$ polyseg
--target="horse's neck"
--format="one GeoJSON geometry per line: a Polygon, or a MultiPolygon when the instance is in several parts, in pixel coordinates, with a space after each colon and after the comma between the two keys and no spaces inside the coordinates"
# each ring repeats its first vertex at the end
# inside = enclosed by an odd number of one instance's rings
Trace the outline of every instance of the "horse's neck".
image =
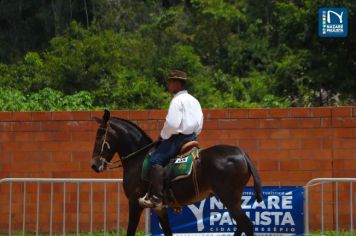
{"type": "MultiPolygon", "coordinates": [[[[120,157],[123,158],[136,152],[142,148],[146,146],[152,142],[145,133],[132,125],[124,121],[119,120],[113,128],[115,129],[117,135],[116,136],[117,150],[120,157]]],[[[147,151],[143,151],[137,154],[132,156],[127,159],[122,161],[124,169],[131,168],[137,168],[138,165],[142,165],[144,158],[147,154],[148,150],[147,151]]]]}

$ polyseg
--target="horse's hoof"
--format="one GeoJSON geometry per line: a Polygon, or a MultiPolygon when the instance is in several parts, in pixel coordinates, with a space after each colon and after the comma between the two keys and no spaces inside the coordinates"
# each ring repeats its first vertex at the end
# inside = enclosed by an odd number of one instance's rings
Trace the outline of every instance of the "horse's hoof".
{"type": "Polygon", "coordinates": [[[154,208],[156,211],[160,211],[163,210],[164,206],[163,207],[162,203],[158,203],[160,204],[156,204],[154,207],[154,208]]]}
{"type": "Polygon", "coordinates": [[[148,195],[148,194],[147,192],[144,196],[138,199],[139,205],[144,208],[153,208],[154,206],[154,205],[150,199],[148,195]]]}
{"type": "Polygon", "coordinates": [[[154,196],[153,197],[149,197],[147,193],[146,195],[138,199],[139,205],[144,208],[154,208],[159,211],[163,209],[164,205],[163,207],[162,201],[155,201],[154,196]]]}
{"type": "Polygon", "coordinates": [[[154,203],[151,202],[150,199],[147,199],[143,197],[141,199],[140,197],[138,201],[140,206],[144,208],[153,208],[155,206],[154,203]]]}

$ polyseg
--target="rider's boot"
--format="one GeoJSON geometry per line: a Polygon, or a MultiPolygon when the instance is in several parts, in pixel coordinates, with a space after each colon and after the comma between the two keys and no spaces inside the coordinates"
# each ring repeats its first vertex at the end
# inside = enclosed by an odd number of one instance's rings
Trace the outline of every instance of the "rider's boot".
{"type": "Polygon", "coordinates": [[[162,207],[163,186],[163,167],[160,165],[154,165],[151,167],[150,174],[151,189],[151,193],[149,196],[147,195],[139,199],[139,204],[143,207],[161,209],[162,207]]]}

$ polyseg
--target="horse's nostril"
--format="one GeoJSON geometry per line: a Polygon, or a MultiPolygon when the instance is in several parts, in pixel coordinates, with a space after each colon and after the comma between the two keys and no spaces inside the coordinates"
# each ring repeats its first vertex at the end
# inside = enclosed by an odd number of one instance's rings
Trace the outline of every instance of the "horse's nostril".
{"type": "Polygon", "coordinates": [[[99,171],[98,167],[97,166],[93,164],[91,167],[94,171],[98,173],[99,171]]]}

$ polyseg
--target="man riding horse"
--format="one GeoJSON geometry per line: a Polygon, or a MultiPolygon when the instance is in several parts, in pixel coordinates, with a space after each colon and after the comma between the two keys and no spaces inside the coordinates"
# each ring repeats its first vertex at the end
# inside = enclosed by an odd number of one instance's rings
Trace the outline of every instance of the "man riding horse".
{"type": "Polygon", "coordinates": [[[164,125],[160,135],[161,142],[153,153],[149,158],[149,162],[151,167],[149,176],[151,185],[151,193],[146,197],[139,198],[139,202],[142,207],[155,208],[162,208],[163,184],[163,167],[168,163],[170,159],[175,157],[178,153],[182,145],[190,141],[196,140],[197,135],[201,132],[203,123],[203,113],[199,101],[187,92],[186,87],[187,77],[185,72],[177,70],[173,70],[169,73],[168,82],[168,89],[170,93],[174,95],[171,101],[164,125]]]}
{"type": "Polygon", "coordinates": [[[194,170],[188,177],[169,182],[169,196],[162,199],[163,183],[163,166],[176,155],[183,143],[183,149],[188,149],[184,147],[192,145],[184,143],[195,139],[202,129],[203,117],[199,102],[185,91],[186,75],[183,71],[172,71],[169,76],[168,88],[171,93],[176,95],[172,99],[161,135],[162,140],[156,151],[152,154],[149,160],[146,158],[151,147],[157,144],[141,128],[131,121],[116,117],[111,117],[110,112],[106,109],[102,118],[95,118],[99,125],[97,130],[91,164],[91,168],[98,173],[105,171],[109,167],[115,168],[114,164],[119,161],[111,162],[116,152],[119,156],[123,169],[123,188],[129,203],[129,222],[127,228],[127,236],[134,236],[144,207],[154,207],[164,235],[169,236],[173,235],[169,222],[167,208],[160,208],[163,204],[168,207],[177,209],[200,201],[209,196],[216,195],[228,210],[231,218],[235,221],[237,226],[234,235],[239,236],[245,235],[254,236],[254,226],[243,210],[241,204],[242,193],[251,176],[253,177],[256,198],[258,203],[263,200],[261,180],[257,171],[248,155],[240,147],[222,144],[217,144],[199,151],[199,157],[193,162],[194,170]],[[146,165],[151,169],[149,175],[142,176],[146,165]],[[146,182],[147,178],[151,183],[146,182]]]}

